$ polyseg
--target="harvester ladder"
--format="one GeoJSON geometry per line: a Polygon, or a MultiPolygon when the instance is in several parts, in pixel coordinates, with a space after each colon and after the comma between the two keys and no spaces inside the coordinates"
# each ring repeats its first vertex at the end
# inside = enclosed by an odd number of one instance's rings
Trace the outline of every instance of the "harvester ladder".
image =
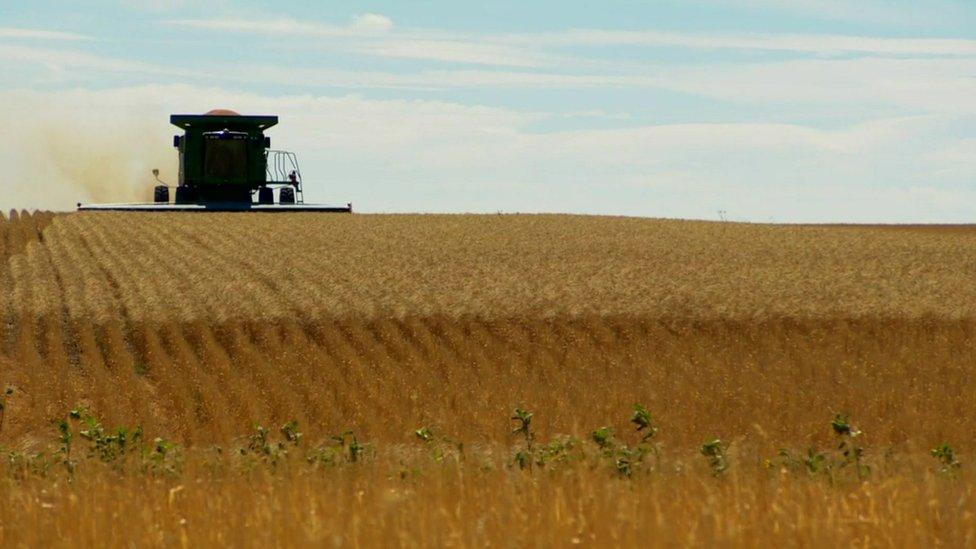
{"type": "Polygon", "coordinates": [[[269,184],[286,185],[291,185],[289,175],[294,171],[296,178],[294,187],[295,191],[296,204],[304,204],[302,177],[296,154],[290,151],[276,150],[266,150],[266,180],[269,184]]]}

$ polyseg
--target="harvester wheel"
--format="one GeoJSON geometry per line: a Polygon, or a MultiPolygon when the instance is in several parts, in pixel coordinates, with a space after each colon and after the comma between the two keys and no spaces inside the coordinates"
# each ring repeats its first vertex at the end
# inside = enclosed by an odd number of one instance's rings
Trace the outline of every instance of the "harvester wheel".
{"type": "Polygon", "coordinates": [[[154,203],[169,203],[169,191],[168,187],[163,185],[159,185],[154,188],[154,203]]]}
{"type": "Polygon", "coordinates": [[[279,204],[295,204],[295,190],[290,187],[282,187],[279,192],[279,204]]]}
{"type": "Polygon", "coordinates": [[[261,204],[274,204],[274,196],[273,189],[269,187],[262,187],[259,189],[258,202],[261,204]]]}
{"type": "Polygon", "coordinates": [[[195,193],[193,188],[185,186],[178,186],[176,192],[176,204],[190,204],[195,203],[196,199],[195,193]]]}

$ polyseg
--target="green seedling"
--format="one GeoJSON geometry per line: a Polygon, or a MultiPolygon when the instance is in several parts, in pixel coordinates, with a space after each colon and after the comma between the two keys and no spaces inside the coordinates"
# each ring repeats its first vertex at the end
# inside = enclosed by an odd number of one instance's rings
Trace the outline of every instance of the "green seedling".
{"type": "Polygon", "coordinates": [[[273,452],[272,446],[268,439],[268,432],[264,427],[256,423],[253,427],[254,431],[248,438],[247,450],[253,453],[264,456],[270,456],[273,452]]]}
{"type": "Polygon", "coordinates": [[[962,466],[956,457],[954,451],[947,443],[944,443],[934,448],[929,452],[931,456],[938,460],[940,467],[939,472],[943,474],[950,474],[962,466]]]}
{"type": "Polygon", "coordinates": [[[28,454],[24,452],[10,452],[7,456],[7,471],[15,480],[22,480],[29,476],[39,477],[43,478],[48,476],[52,462],[43,452],[28,454]]]}
{"type": "Polygon", "coordinates": [[[463,456],[464,447],[463,443],[441,435],[436,434],[427,425],[414,430],[414,436],[429,448],[430,454],[434,460],[439,462],[444,460],[449,455],[453,455],[458,458],[463,456]]]}
{"type": "Polygon", "coordinates": [[[714,475],[718,476],[729,468],[728,460],[726,454],[726,449],[721,439],[716,438],[712,440],[708,441],[701,445],[700,452],[705,458],[714,475]]]}
{"type": "Polygon", "coordinates": [[[617,449],[617,456],[614,462],[615,468],[620,475],[630,477],[635,469],[643,463],[646,456],[650,451],[649,447],[643,444],[640,444],[632,448],[628,447],[624,445],[617,449]]]}
{"type": "Polygon", "coordinates": [[[531,430],[532,413],[520,408],[516,408],[510,419],[517,422],[516,427],[512,430],[512,434],[522,436],[525,443],[525,447],[517,451],[514,457],[514,461],[521,469],[530,468],[534,461],[534,454],[533,443],[534,435],[531,430]]]}
{"type": "Polygon", "coordinates": [[[513,429],[512,433],[517,435],[522,434],[527,445],[531,446],[534,436],[531,430],[531,423],[533,414],[520,408],[516,408],[513,415],[510,419],[518,422],[517,426],[513,429]]]}
{"type": "Polygon", "coordinates": [[[609,427],[604,426],[591,431],[591,439],[597,444],[599,448],[605,452],[612,452],[615,444],[612,431],[609,427]]]}
{"type": "Polygon", "coordinates": [[[248,445],[240,450],[241,455],[253,454],[274,465],[287,456],[289,447],[296,447],[300,446],[303,435],[299,430],[298,421],[292,420],[283,425],[278,429],[283,439],[276,441],[272,440],[272,432],[260,425],[255,423],[253,433],[247,437],[248,445]]]}
{"type": "Polygon", "coordinates": [[[786,449],[779,449],[778,454],[782,459],[782,466],[791,471],[797,472],[804,469],[809,475],[814,475],[823,471],[829,467],[829,463],[825,454],[817,452],[811,448],[807,450],[806,455],[795,456],[786,449]]]}
{"type": "Polygon", "coordinates": [[[616,471],[622,476],[630,477],[636,468],[643,464],[646,457],[650,452],[659,457],[659,449],[657,445],[649,443],[659,430],[653,423],[651,414],[646,408],[639,404],[635,404],[634,409],[630,417],[630,422],[636,425],[636,430],[640,436],[637,442],[632,446],[618,442],[614,437],[611,429],[607,426],[601,427],[591,432],[591,439],[597,444],[603,457],[611,460],[616,471]]]}
{"type": "Polygon", "coordinates": [[[543,467],[551,463],[556,464],[561,464],[581,459],[582,457],[579,440],[573,437],[558,437],[544,445],[537,451],[536,460],[536,465],[543,467]]]}
{"type": "Polygon", "coordinates": [[[833,431],[839,440],[837,448],[841,453],[843,460],[840,465],[841,467],[853,465],[859,479],[865,478],[870,472],[870,468],[862,463],[862,458],[864,449],[857,444],[857,440],[863,433],[850,422],[848,415],[839,413],[835,415],[830,424],[833,431]]]}
{"type": "Polygon", "coordinates": [[[287,442],[296,447],[300,445],[303,435],[298,429],[298,424],[297,420],[291,420],[283,425],[280,429],[280,432],[287,442]]]}
{"type": "Polygon", "coordinates": [[[62,462],[68,472],[70,477],[74,471],[74,463],[71,458],[72,443],[73,437],[68,421],[63,419],[56,422],[58,436],[59,448],[58,452],[61,457],[62,462]]]}
{"type": "Polygon", "coordinates": [[[650,412],[640,404],[635,404],[633,412],[630,421],[637,426],[637,431],[642,432],[641,442],[647,442],[657,434],[658,428],[653,425],[652,418],[650,412]]]}
{"type": "Polygon", "coordinates": [[[155,437],[150,449],[143,449],[144,468],[154,474],[165,474],[171,476],[179,475],[181,470],[181,457],[176,444],[161,437],[155,437]]]}
{"type": "Polygon", "coordinates": [[[428,427],[424,426],[415,430],[414,435],[420,440],[425,443],[431,443],[435,440],[432,432],[428,427]]]}
{"type": "Polygon", "coordinates": [[[346,455],[348,460],[353,463],[357,462],[363,457],[369,446],[368,444],[359,442],[353,431],[350,430],[331,437],[331,440],[335,442],[334,448],[336,448],[340,454],[346,455]]]}

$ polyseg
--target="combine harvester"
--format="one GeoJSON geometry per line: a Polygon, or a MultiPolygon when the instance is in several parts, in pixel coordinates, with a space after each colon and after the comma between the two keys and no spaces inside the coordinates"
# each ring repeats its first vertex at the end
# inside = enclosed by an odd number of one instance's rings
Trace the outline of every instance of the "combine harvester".
{"type": "Polygon", "coordinates": [[[270,149],[270,138],[264,135],[265,131],[279,122],[277,116],[243,116],[228,110],[213,110],[203,115],[171,115],[170,122],[184,130],[184,135],[174,136],[174,145],[179,151],[179,184],[175,190],[175,202],[170,202],[170,188],[158,180],[158,170],[152,170],[158,184],[154,189],[154,203],[106,204],[78,204],[78,211],[195,211],[324,212],[352,213],[352,203],[341,206],[304,203],[301,173],[295,153],[270,149]],[[275,202],[275,190],[279,198],[275,202]]]}

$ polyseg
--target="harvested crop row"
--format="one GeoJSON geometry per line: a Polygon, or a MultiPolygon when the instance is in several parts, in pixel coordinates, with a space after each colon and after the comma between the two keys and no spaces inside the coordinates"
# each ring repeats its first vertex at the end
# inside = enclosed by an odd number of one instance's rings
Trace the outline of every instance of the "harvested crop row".
{"type": "Polygon", "coordinates": [[[50,255],[28,250],[25,257],[7,262],[15,280],[7,299],[39,316],[59,309],[58,275],[64,282],[72,316],[139,321],[245,321],[255,319],[397,318],[439,315],[491,318],[620,315],[678,319],[863,318],[976,318],[976,231],[893,231],[874,229],[775,226],[560,216],[327,216],[303,214],[280,216],[221,214],[198,216],[94,213],[57,216],[42,245],[50,255]]]}
{"type": "Polygon", "coordinates": [[[972,386],[965,366],[975,357],[965,296],[974,286],[958,282],[972,267],[972,233],[752,226],[550,216],[162,216],[14,214],[2,223],[6,251],[4,350],[15,362],[1,381],[23,387],[2,438],[15,441],[49,427],[47,421],[77,402],[89,403],[109,419],[137,420],[186,442],[234,437],[254,421],[280,422],[293,417],[324,431],[352,427],[375,436],[396,438],[416,423],[436,421],[487,440],[504,436],[505,429],[489,418],[521,404],[543,411],[540,426],[553,431],[573,431],[632,401],[659,403],[675,413],[673,434],[686,442],[706,432],[752,433],[756,425],[787,439],[827,411],[843,407],[877,422],[873,431],[891,442],[965,432],[966,425],[940,420],[959,413],[972,386]],[[810,299],[802,307],[785,310],[802,295],[810,299]]]}
{"type": "Polygon", "coordinates": [[[636,401],[653,407],[668,427],[667,440],[689,446],[708,434],[768,437],[770,442],[791,442],[818,431],[824,416],[843,409],[855,415],[876,442],[933,444],[943,439],[965,441],[972,429],[968,422],[949,420],[966,411],[976,387],[970,368],[976,353],[973,323],[879,322],[738,324],[720,321],[679,324],[628,317],[492,320],[413,317],[400,320],[220,324],[133,323],[128,345],[114,324],[73,329],[78,356],[69,355],[57,322],[42,321],[46,336],[39,336],[30,322],[20,326],[16,359],[3,376],[20,389],[9,405],[9,421],[0,439],[8,443],[51,430],[49,421],[77,402],[88,404],[110,423],[135,422],[184,442],[224,440],[247,431],[253,422],[277,424],[296,418],[314,434],[354,429],[365,436],[396,441],[423,423],[482,442],[508,439],[505,415],[516,405],[537,411],[541,434],[575,433],[609,421],[636,401]]]}

